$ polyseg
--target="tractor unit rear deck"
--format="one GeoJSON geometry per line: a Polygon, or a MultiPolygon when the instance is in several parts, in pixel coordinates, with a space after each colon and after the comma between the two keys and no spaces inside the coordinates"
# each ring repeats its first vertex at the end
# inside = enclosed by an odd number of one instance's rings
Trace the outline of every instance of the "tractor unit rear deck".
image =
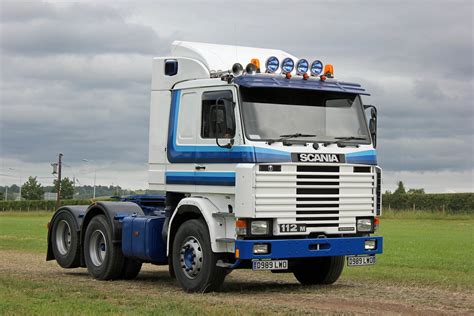
{"type": "Polygon", "coordinates": [[[298,58],[279,50],[175,41],[172,46],[171,56],[153,58],[149,137],[149,188],[163,191],[164,195],[117,202],[97,202],[87,206],[63,206],[56,211],[49,225],[47,260],[55,260],[64,268],[86,267],[93,278],[102,280],[135,278],[144,263],[169,266],[170,273],[186,292],[203,292],[217,290],[231,270],[238,269],[268,270],[293,273],[297,280],[304,285],[334,283],[341,274],[346,261],[351,266],[375,264],[375,255],[383,252],[383,238],[375,235],[381,210],[381,171],[376,162],[376,108],[361,101],[369,94],[358,84],[335,80],[333,65],[298,58]]]}

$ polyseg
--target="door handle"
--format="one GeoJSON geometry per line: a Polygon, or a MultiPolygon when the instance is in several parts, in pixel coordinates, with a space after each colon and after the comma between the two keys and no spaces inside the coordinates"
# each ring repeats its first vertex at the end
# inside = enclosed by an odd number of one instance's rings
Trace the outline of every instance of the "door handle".
{"type": "Polygon", "coordinates": [[[197,165],[196,167],[195,165],[195,170],[205,170],[206,168],[206,167],[201,165],[197,165]]]}

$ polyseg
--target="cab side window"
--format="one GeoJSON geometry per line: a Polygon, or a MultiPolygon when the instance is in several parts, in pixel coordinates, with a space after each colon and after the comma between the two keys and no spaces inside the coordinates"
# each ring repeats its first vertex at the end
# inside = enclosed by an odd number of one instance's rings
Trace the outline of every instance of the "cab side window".
{"type": "Polygon", "coordinates": [[[232,91],[228,90],[223,91],[218,91],[204,92],[202,95],[201,137],[204,139],[209,138],[213,139],[218,138],[233,138],[235,135],[235,121],[233,107],[233,98],[232,91]]]}

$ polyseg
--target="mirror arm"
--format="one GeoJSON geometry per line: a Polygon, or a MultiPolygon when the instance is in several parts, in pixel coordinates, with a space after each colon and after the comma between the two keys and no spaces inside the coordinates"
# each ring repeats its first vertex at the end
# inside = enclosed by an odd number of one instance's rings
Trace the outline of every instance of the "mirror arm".
{"type": "MultiPolygon", "coordinates": [[[[218,147],[223,148],[230,149],[233,147],[234,143],[234,139],[232,139],[225,145],[221,145],[219,142],[219,134],[217,130],[218,124],[217,119],[216,121],[215,127],[216,139],[216,143],[218,147]]],[[[216,106],[218,106],[219,101],[224,100],[226,99],[224,98],[220,98],[216,100],[216,106]]],[[[225,108],[225,103],[224,105],[224,110],[225,108]]]]}

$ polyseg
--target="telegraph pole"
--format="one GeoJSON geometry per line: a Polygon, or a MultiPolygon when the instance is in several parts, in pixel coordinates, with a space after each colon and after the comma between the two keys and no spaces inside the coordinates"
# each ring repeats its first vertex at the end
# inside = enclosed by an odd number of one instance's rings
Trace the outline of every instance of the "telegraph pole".
{"type": "Polygon", "coordinates": [[[56,207],[57,209],[60,207],[61,197],[60,199],[61,191],[61,178],[62,162],[62,158],[63,154],[61,153],[59,153],[58,160],[58,170],[57,175],[58,173],[57,184],[57,198],[56,207]]]}

